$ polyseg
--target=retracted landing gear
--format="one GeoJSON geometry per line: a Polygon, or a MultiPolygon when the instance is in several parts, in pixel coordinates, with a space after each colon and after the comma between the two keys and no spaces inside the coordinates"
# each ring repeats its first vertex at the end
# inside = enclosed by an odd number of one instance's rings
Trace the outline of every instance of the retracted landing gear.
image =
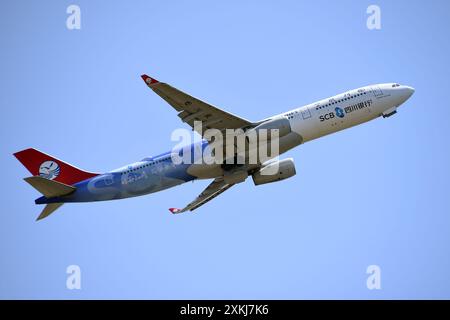
{"type": "Polygon", "coordinates": [[[383,118],[387,118],[397,113],[397,107],[392,107],[394,108],[391,108],[387,110],[382,113],[383,118]]]}

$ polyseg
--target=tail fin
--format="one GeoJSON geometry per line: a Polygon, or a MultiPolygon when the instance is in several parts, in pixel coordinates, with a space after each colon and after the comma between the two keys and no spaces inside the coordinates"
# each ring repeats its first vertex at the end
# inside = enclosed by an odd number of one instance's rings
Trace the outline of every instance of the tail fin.
{"type": "MultiPolygon", "coordinates": [[[[41,193],[47,198],[63,196],[73,193],[77,188],[66,184],[54,181],[38,176],[34,176],[23,179],[27,182],[41,193]]],[[[46,206],[37,219],[40,220],[46,217],[63,205],[63,203],[51,203],[46,205],[46,206]]]]}
{"type": "Polygon", "coordinates": [[[72,185],[76,183],[98,175],[98,173],[86,172],[67,163],[33,148],[31,148],[15,153],[14,155],[30,172],[34,176],[40,176],[47,179],[63,183],[68,185],[72,185]]]}

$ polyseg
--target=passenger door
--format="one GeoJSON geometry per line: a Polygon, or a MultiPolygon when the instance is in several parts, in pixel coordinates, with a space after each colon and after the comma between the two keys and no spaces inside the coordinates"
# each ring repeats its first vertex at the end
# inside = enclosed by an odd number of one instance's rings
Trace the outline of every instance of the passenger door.
{"type": "Polygon", "coordinates": [[[383,96],[383,93],[380,87],[379,86],[375,86],[371,88],[373,93],[376,99],[377,98],[383,96]]]}

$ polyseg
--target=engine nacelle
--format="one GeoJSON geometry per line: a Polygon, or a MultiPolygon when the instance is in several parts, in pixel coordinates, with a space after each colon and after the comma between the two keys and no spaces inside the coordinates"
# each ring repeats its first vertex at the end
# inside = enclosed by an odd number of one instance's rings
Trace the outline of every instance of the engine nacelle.
{"type": "Polygon", "coordinates": [[[259,170],[252,175],[253,181],[255,185],[259,185],[274,182],[283,180],[291,177],[296,174],[295,166],[294,162],[292,158],[288,158],[280,161],[273,161],[267,164],[262,166],[259,170]]]}
{"type": "Polygon", "coordinates": [[[279,138],[283,137],[291,132],[291,128],[290,123],[288,119],[284,117],[279,117],[274,119],[268,120],[262,123],[254,128],[250,129],[247,133],[249,135],[254,133],[255,131],[259,139],[270,139],[270,134],[272,129],[277,129],[279,130],[278,134],[279,138]],[[267,130],[266,135],[260,134],[260,133],[262,129],[267,130]]]}

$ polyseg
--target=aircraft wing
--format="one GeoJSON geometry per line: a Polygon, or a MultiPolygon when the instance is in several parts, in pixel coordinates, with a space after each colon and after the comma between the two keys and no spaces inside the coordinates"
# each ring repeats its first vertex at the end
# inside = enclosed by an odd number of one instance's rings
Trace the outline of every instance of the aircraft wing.
{"type": "Polygon", "coordinates": [[[172,106],[177,112],[182,121],[188,124],[194,129],[194,121],[202,121],[202,129],[196,131],[203,137],[204,130],[209,129],[216,129],[220,130],[229,129],[236,129],[253,125],[247,120],[227,112],[189,95],[165,83],[160,82],[144,74],[141,76],[149,88],[153,90],[157,94],[172,106]]]}
{"type": "Polygon", "coordinates": [[[170,208],[171,213],[176,214],[181,213],[187,211],[192,211],[196,209],[211,200],[225,191],[235,184],[226,184],[222,177],[219,177],[214,180],[195,200],[188,204],[185,208],[181,209],[174,208],[170,208]]]}

